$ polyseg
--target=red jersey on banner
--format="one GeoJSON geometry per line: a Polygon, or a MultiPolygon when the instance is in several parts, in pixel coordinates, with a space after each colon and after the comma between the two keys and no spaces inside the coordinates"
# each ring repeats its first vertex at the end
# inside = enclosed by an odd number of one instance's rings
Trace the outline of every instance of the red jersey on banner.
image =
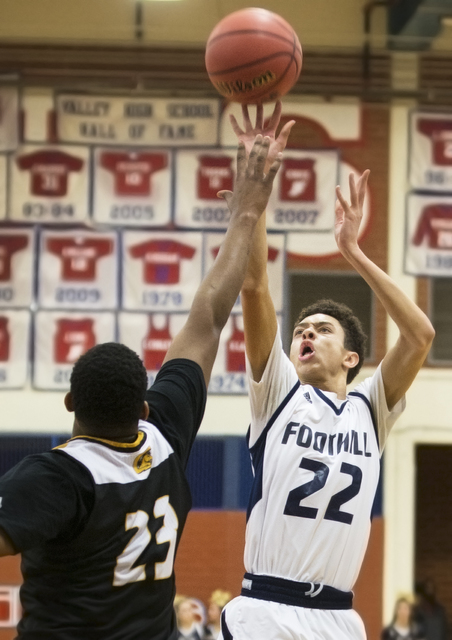
{"type": "Polygon", "coordinates": [[[280,193],[279,197],[281,201],[311,202],[316,200],[316,174],[314,168],[315,160],[303,158],[299,159],[293,158],[283,159],[281,170],[280,187],[280,193]]]}
{"type": "Polygon", "coordinates": [[[62,318],[57,321],[57,331],[55,336],[54,349],[54,362],[64,364],[72,364],[89,349],[96,345],[96,341],[93,329],[94,320],[89,318],[83,319],[76,319],[62,318]]]}
{"type": "Polygon", "coordinates": [[[142,258],[144,267],[143,279],[146,284],[174,284],[179,282],[180,276],[180,264],[182,259],[192,259],[196,252],[196,249],[173,240],[157,239],[148,241],[133,246],[129,248],[130,255],[134,258],[142,258]]]}
{"type": "Polygon", "coordinates": [[[11,260],[14,253],[28,247],[28,236],[19,234],[15,235],[4,235],[0,235],[0,282],[10,281],[11,277],[11,260]]]}
{"type": "Polygon", "coordinates": [[[147,371],[155,371],[160,369],[168,349],[172,341],[172,337],[169,331],[169,316],[167,315],[164,327],[160,329],[156,328],[153,323],[153,317],[149,315],[149,332],[142,342],[142,347],[144,364],[147,371]]]}
{"type": "Polygon", "coordinates": [[[452,205],[432,205],[424,208],[419,219],[415,234],[412,241],[414,245],[419,246],[426,238],[428,247],[435,249],[447,249],[452,250],[452,205]]]}
{"type": "Polygon", "coordinates": [[[8,329],[8,318],[3,316],[0,319],[0,362],[6,362],[9,360],[10,350],[10,337],[8,329]]]}
{"type": "Polygon", "coordinates": [[[115,192],[117,196],[149,196],[151,193],[151,175],[156,172],[166,167],[168,162],[166,153],[125,153],[104,152],[101,156],[100,161],[101,166],[114,174],[115,180],[115,192]]]}
{"type": "Polygon", "coordinates": [[[46,246],[47,250],[61,259],[62,263],[62,272],[61,279],[67,281],[92,281],[96,279],[96,264],[98,259],[112,253],[114,248],[113,240],[105,238],[68,237],[64,238],[51,238],[47,239],[46,246]]]}
{"type": "Polygon", "coordinates": [[[229,372],[245,372],[245,345],[244,332],[237,327],[236,318],[232,315],[233,332],[226,344],[226,370],[229,372]]]}
{"type": "Polygon", "coordinates": [[[68,176],[70,172],[77,172],[81,170],[84,164],[83,160],[58,150],[48,149],[34,152],[30,154],[22,156],[16,159],[18,167],[22,170],[31,170],[31,186],[30,193],[37,196],[56,197],[66,196],[67,192],[68,176]]]}
{"type": "Polygon", "coordinates": [[[200,199],[217,199],[217,192],[221,190],[228,190],[232,191],[233,187],[233,174],[231,166],[232,159],[224,156],[219,157],[207,156],[199,156],[199,165],[197,179],[197,197],[200,199]]]}
{"type": "Polygon", "coordinates": [[[452,165],[452,120],[448,119],[449,120],[428,119],[426,118],[417,120],[417,128],[420,133],[430,138],[432,142],[433,158],[433,162],[438,165],[444,165],[442,166],[452,165]]]}

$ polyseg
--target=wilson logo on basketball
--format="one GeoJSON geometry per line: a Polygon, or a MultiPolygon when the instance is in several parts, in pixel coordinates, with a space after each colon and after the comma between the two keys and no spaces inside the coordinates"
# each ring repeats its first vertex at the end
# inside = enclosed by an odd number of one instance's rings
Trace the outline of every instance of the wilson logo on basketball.
{"type": "Polygon", "coordinates": [[[134,470],[139,474],[151,468],[152,464],[152,457],[150,451],[150,446],[146,451],[135,458],[133,465],[134,470]]]}
{"type": "Polygon", "coordinates": [[[249,93],[257,88],[262,87],[272,82],[276,82],[276,75],[269,70],[248,81],[237,80],[229,82],[225,81],[221,82],[214,82],[214,85],[221,94],[231,96],[249,93]]]}

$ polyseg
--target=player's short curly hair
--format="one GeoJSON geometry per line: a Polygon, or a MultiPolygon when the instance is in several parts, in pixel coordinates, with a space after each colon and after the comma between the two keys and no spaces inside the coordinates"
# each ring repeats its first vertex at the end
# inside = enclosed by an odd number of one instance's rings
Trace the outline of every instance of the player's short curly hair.
{"type": "Polygon", "coordinates": [[[322,299],[302,309],[295,323],[295,327],[302,322],[305,318],[318,313],[328,315],[336,319],[342,327],[345,335],[344,340],[344,346],[346,349],[357,353],[359,357],[358,364],[349,370],[347,376],[347,384],[349,384],[357,375],[363,364],[367,337],[362,327],[360,320],[355,316],[350,308],[344,304],[328,299],[322,299]]]}
{"type": "Polygon", "coordinates": [[[110,342],[97,345],[86,352],[75,364],[72,371],[70,382],[70,389],[72,396],[74,412],[77,419],[94,432],[107,434],[110,427],[129,427],[138,423],[143,407],[147,386],[147,377],[146,370],[139,356],[132,350],[121,344],[110,342]]]}

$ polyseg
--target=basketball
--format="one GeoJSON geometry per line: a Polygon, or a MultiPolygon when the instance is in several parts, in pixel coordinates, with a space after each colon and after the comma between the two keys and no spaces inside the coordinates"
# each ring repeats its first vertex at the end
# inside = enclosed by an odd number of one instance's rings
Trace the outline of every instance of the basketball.
{"type": "Polygon", "coordinates": [[[300,75],[302,64],[302,49],[297,36],[290,24],[273,12],[260,8],[248,8],[231,13],[220,21],[212,31],[207,41],[205,58],[206,68],[211,81],[219,93],[231,101],[246,104],[257,104],[277,100],[291,89],[300,75]]]}

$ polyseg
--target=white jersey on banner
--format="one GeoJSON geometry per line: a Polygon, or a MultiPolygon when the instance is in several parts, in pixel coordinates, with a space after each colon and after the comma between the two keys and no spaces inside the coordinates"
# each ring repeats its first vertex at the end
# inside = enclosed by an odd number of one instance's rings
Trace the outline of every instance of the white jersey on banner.
{"type": "Polygon", "coordinates": [[[38,295],[39,305],[44,308],[101,309],[115,309],[118,304],[118,241],[116,232],[106,232],[100,233],[79,230],[63,231],[55,231],[41,230],[40,249],[38,295]]]}
{"type": "Polygon", "coordinates": [[[23,388],[28,380],[29,364],[29,356],[31,325],[31,313],[27,310],[22,310],[0,309],[0,389],[4,389],[23,388]]]}
{"type": "Polygon", "coordinates": [[[35,230],[28,228],[2,228],[0,232],[0,307],[29,307],[33,300],[35,261],[35,230]]]}
{"type": "Polygon", "coordinates": [[[34,386],[39,389],[57,389],[64,390],[69,389],[69,384],[72,368],[77,359],[89,349],[100,343],[115,341],[116,337],[116,329],[115,314],[107,312],[94,312],[76,313],[60,311],[45,311],[39,310],[35,316],[34,364],[33,379],[34,386]]]}
{"type": "Polygon", "coordinates": [[[93,219],[97,222],[115,225],[140,226],[167,225],[171,220],[171,154],[166,150],[157,149],[135,150],[120,148],[113,149],[104,148],[94,151],[94,190],[93,219]]]}
{"type": "Polygon", "coordinates": [[[389,432],[404,406],[402,399],[391,412],[387,409],[380,367],[341,401],[334,393],[321,391],[309,385],[300,384],[293,365],[282,350],[279,331],[260,383],[250,381],[251,419],[249,442],[254,472],[254,481],[250,499],[246,532],[245,565],[247,572],[285,578],[289,580],[327,585],[343,591],[351,590],[357,578],[367,545],[371,521],[371,512],[380,474],[380,455],[389,432]]]}
{"type": "Polygon", "coordinates": [[[180,150],[176,152],[175,165],[176,178],[175,209],[175,221],[178,226],[197,228],[209,228],[226,229],[230,218],[229,210],[225,201],[217,197],[217,192],[221,190],[232,190],[234,181],[235,169],[236,149],[224,150],[200,149],[202,150],[180,150]]]}
{"type": "Polygon", "coordinates": [[[443,192],[452,192],[452,114],[420,112],[415,111],[410,114],[410,149],[409,160],[410,164],[409,175],[411,186],[415,189],[443,192]]]}
{"type": "Polygon", "coordinates": [[[128,97],[101,95],[59,94],[56,98],[56,106],[58,122],[58,138],[63,141],[87,144],[143,146],[173,146],[214,145],[218,144],[218,122],[220,101],[217,99],[128,97]]]}
{"type": "Polygon", "coordinates": [[[415,275],[452,277],[452,197],[437,195],[422,195],[413,193],[408,195],[407,204],[406,231],[405,266],[406,272],[415,275]]]}
{"type": "Polygon", "coordinates": [[[86,221],[88,216],[89,202],[90,152],[88,148],[49,145],[45,146],[29,146],[20,147],[10,161],[11,190],[10,205],[10,218],[15,221],[30,222],[76,223],[86,221]]]}
{"type": "Polygon", "coordinates": [[[6,217],[7,187],[7,159],[5,155],[0,155],[0,220],[4,220],[6,217]]]}
{"type": "Polygon", "coordinates": [[[123,308],[128,310],[169,311],[188,311],[202,278],[202,237],[200,233],[166,232],[124,231],[122,235],[123,243],[122,249],[123,263],[123,308]]]}
{"type": "MultiPolygon", "coordinates": [[[[285,260],[285,234],[273,233],[268,235],[268,252],[267,271],[269,279],[269,287],[276,312],[279,313],[283,311],[284,274],[285,260]]],[[[223,232],[206,232],[204,235],[205,240],[204,245],[204,274],[205,276],[212,266],[225,236],[223,232]]],[[[234,312],[241,313],[240,294],[233,308],[234,312]]]]}
{"type": "Polygon", "coordinates": [[[188,318],[188,314],[153,313],[147,314],[121,312],[118,317],[119,341],[135,351],[142,359],[148,374],[149,385],[153,384],[156,375],[162,364],[167,351],[173,339],[182,328],[188,318]]]}
{"type": "Polygon", "coordinates": [[[0,152],[8,151],[12,151],[16,149],[19,143],[19,96],[17,87],[9,86],[2,86],[0,89],[0,152]]]}

